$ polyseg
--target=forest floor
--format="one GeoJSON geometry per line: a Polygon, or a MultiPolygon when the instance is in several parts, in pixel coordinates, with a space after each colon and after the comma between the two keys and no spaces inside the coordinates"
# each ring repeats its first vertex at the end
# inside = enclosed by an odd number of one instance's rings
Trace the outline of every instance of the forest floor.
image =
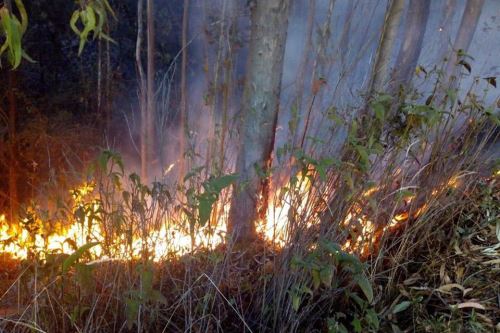
{"type": "MultiPolygon", "coordinates": [[[[5,255],[0,258],[0,319],[5,329],[15,331],[183,331],[188,328],[192,331],[211,331],[240,332],[246,329],[260,332],[259,315],[263,311],[266,285],[277,276],[288,274],[274,264],[284,250],[274,248],[262,241],[244,247],[229,249],[223,244],[213,251],[202,251],[154,264],[150,271],[141,269],[141,262],[104,262],[85,279],[85,274],[66,277],[46,273],[54,267],[40,265],[37,272],[33,265],[11,259],[5,255]],[[65,280],[80,279],[80,289],[68,283],[57,285],[61,290],[53,290],[51,285],[65,280]],[[129,321],[142,310],[142,328],[135,327],[129,321]],[[137,277],[150,283],[135,290],[130,289],[137,277]],[[187,302],[197,302],[199,321],[193,320],[192,308],[187,302]],[[90,325],[88,319],[94,311],[102,311],[101,315],[90,325]],[[207,316],[221,316],[208,325],[202,314],[208,312],[207,316]],[[29,277],[38,275],[38,286],[32,284],[37,280],[29,277]],[[104,304],[97,302],[99,298],[108,299],[104,304]],[[116,298],[127,294],[125,302],[116,298]],[[92,309],[82,304],[94,304],[92,309]],[[26,295],[36,295],[30,300],[26,295]],[[33,309],[39,312],[34,317],[33,309]]],[[[333,325],[330,317],[325,317],[314,325],[317,332],[362,332],[366,331],[393,332],[491,332],[500,330],[500,222],[498,218],[500,198],[498,179],[494,177],[487,181],[478,181],[471,190],[426,219],[433,219],[432,230],[423,235],[418,223],[399,230],[386,241],[380,252],[365,259],[366,268],[375,297],[370,305],[376,313],[376,324],[370,322],[367,311],[358,309],[368,304],[340,298],[338,304],[322,314],[330,313],[339,325],[333,325]]],[[[300,318],[295,330],[304,331],[308,318],[300,318]]],[[[337,289],[348,288],[339,281],[337,289]]]]}

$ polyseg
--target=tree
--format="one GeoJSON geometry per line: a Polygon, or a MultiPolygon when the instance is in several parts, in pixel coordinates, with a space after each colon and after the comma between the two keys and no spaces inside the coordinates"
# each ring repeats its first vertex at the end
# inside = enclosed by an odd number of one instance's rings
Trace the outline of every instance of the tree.
{"type": "Polygon", "coordinates": [[[381,91],[386,83],[389,72],[389,64],[391,59],[391,55],[396,38],[399,25],[405,2],[404,0],[392,0],[389,4],[386,14],[379,43],[373,68],[372,77],[369,90],[370,93],[381,91]]]}
{"type": "Polygon", "coordinates": [[[484,4],[484,0],[468,0],[465,7],[457,35],[453,45],[453,51],[454,51],[447,62],[443,75],[442,81],[446,86],[452,83],[454,77],[456,72],[456,66],[459,60],[457,54],[460,49],[463,53],[467,53],[476,29],[482,9],[484,4]]]}
{"type": "Polygon", "coordinates": [[[181,98],[180,131],[179,137],[180,141],[180,156],[179,161],[180,165],[179,170],[179,181],[181,182],[184,177],[186,169],[185,157],[184,156],[187,145],[188,131],[188,112],[187,73],[188,49],[188,29],[189,7],[189,0],[184,0],[183,7],[182,30],[181,42],[182,48],[181,73],[181,98]]]}
{"type": "Polygon", "coordinates": [[[255,237],[255,223],[258,217],[258,208],[262,196],[267,196],[264,177],[269,170],[275,135],[279,104],[284,55],[288,21],[289,0],[257,0],[252,2],[251,25],[251,38],[249,48],[248,63],[241,110],[242,114],[239,125],[240,140],[236,168],[239,178],[236,183],[230,210],[228,228],[229,234],[238,242],[249,240],[255,237]]]}
{"type": "Polygon", "coordinates": [[[391,91],[395,91],[400,86],[404,87],[411,81],[421,52],[423,41],[429,15],[430,4],[430,0],[410,0],[407,15],[405,30],[402,40],[402,44],[398,54],[392,75],[391,86],[391,91]]]}
{"type": "Polygon", "coordinates": [[[441,23],[439,27],[439,31],[441,35],[439,39],[439,51],[437,59],[440,63],[442,61],[448,53],[450,48],[451,43],[450,39],[451,23],[453,17],[456,10],[456,6],[457,0],[447,0],[445,4],[444,4],[442,17],[440,21],[441,23]]]}
{"type": "MultiPolygon", "coordinates": [[[[154,120],[156,112],[155,83],[155,32],[154,9],[154,0],[147,0],[147,101],[146,124],[146,162],[148,166],[153,160],[153,155],[155,139],[155,131],[154,120]]],[[[147,181],[149,174],[148,170],[144,181],[147,181]]]]}
{"type": "Polygon", "coordinates": [[[147,142],[146,138],[147,134],[147,126],[146,128],[147,120],[146,116],[147,114],[147,87],[146,78],[142,62],[142,43],[144,26],[143,21],[143,16],[144,0],[138,0],[137,15],[137,28],[138,26],[136,42],[136,63],[139,86],[138,92],[139,96],[140,122],[140,146],[141,168],[141,177],[145,180],[147,177],[147,142]]]}
{"type": "Polygon", "coordinates": [[[153,0],[147,0],[146,6],[147,28],[146,34],[147,38],[147,66],[145,74],[142,61],[142,46],[144,31],[144,24],[143,20],[144,12],[144,0],[138,0],[138,6],[137,15],[138,19],[137,24],[138,27],[136,41],[136,64],[139,83],[139,97],[140,119],[140,146],[141,168],[141,176],[146,183],[149,175],[149,166],[152,160],[154,143],[154,121],[156,104],[155,95],[155,84],[154,77],[155,73],[154,54],[155,50],[154,9],[153,0]]]}

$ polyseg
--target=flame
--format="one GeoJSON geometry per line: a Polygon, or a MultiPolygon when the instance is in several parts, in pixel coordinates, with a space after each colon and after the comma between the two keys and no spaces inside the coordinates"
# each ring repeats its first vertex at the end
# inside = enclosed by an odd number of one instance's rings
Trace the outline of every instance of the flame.
{"type": "Polygon", "coordinates": [[[307,217],[307,226],[311,226],[316,222],[310,209],[309,204],[312,191],[312,181],[316,174],[314,167],[310,166],[306,172],[300,172],[286,184],[275,192],[272,196],[275,200],[269,200],[267,209],[266,220],[260,221],[257,226],[257,230],[266,240],[271,241],[276,245],[280,247],[285,245],[288,236],[290,220],[307,217]]]}
{"type": "MultiPolygon", "coordinates": [[[[209,247],[218,245],[223,241],[222,237],[208,237],[201,232],[195,234],[194,238],[171,221],[166,220],[158,230],[148,230],[147,235],[142,237],[134,234],[131,241],[123,234],[113,240],[113,258],[106,255],[102,245],[106,244],[105,233],[99,223],[91,223],[92,219],[100,216],[101,206],[95,201],[90,204],[91,209],[87,209],[81,221],[68,221],[68,225],[44,225],[43,221],[37,217],[33,210],[29,210],[29,216],[18,223],[10,223],[4,214],[0,214],[0,253],[8,253],[13,259],[26,259],[35,253],[42,259],[46,258],[47,254],[54,253],[63,253],[68,254],[72,253],[78,248],[90,242],[99,242],[97,246],[91,248],[89,252],[93,258],[118,260],[137,259],[141,258],[143,251],[148,251],[149,258],[155,261],[159,261],[171,254],[180,255],[191,250],[193,241],[199,246],[209,247]]],[[[91,183],[85,183],[71,192],[74,203],[74,213],[82,206],[95,189],[95,185],[91,183]]],[[[217,226],[213,229],[215,235],[225,234],[225,227],[217,226]]]]}
{"type": "MultiPolygon", "coordinates": [[[[218,221],[209,228],[209,233],[206,227],[193,234],[180,227],[179,220],[187,225],[187,216],[178,216],[175,221],[170,217],[165,219],[161,225],[154,230],[148,230],[146,235],[134,235],[128,240],[125,234],[114,237],[111,241],[105,237],[106,231],[100,223],[92,223],[92,219],[101,215],[101,208],[98,200],[92,201],[83,218],[62,222],[44,222],[34,213],[16,223],[7,220],[6,215],[0,213],[0,253],[7,253],[16,259],[26,259],[36,252],[42,259],[51,253],[72,253],[78,248],[90,242],[99,242],[90,251],[91,256],[97,260],[118,260],[139,259],[145,253],[154,261],[160,261],[171,255],[181,255],[193,250],[193,242],[197,248],[213,248],[225,241],[226,225],[229,205],[217,202],[213,216],[218,221]],[[111,246],[113,251],[105,247],[111,246]]],[[[299,174],[281,188],[276,191],[269,202],[266,219],[258,222],[257,231],[265,238],[280,247],[286,244],[291,222],[295,219],[307,222],[307,228],[320,221],[310,204],[313,188],[312,180],[316,174],[314,168],[309,168],[307,172],[299,174]]],[[[360,198],[350,209],[341,224],[351,234],[342,246],[346,251],[358,251],[362,254],[366,254],[372,245],[376,243],[382,232],[394,230],[410,219],[420,216],[427,208],[427,203],[416,209],[395,214],[382,229],[367,216],[363,209],[366,199],[376,194],[381,189],[376,185],[361,193],[360,198]]],[[[95,183],[85,183],[71,192],[74,204],[74,213],[86,203],[86,208],[95,191],[95,183]]],[[[457,188],[460,183],[460,177],[454,176],[430,193],[435,196],[450,188],[457,188]]],[[[406,197],[406,205],[414,200],[415,196],[406,197]]],[[[172,165],[167,168],[167,173],[172,169],[172,165]]]]}

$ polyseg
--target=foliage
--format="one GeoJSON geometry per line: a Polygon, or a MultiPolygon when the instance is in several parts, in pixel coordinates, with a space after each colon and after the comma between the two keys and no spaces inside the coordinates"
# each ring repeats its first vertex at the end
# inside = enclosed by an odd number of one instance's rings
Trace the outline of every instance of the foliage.
{"type": "Polygon", "coordinates": [[[28,17],[22,0],[14,0],[20,15],[20,20],[18,17],[8,10],[6,6],[0,8],[0,35],[3,35],[4,41],[0,48],[0,58],[6,51],[8,61],[12,68],[15,69],[19,66],[23,58],[29,61],[33,61],[22,48],[22,38],[26,31],[28,24],[28,17]]]}
{"type": "Polygon", "coordinates": [[[88,39],[90,34],[93,33],[92,38],[101,38],[113,42],[115,41],[105,33],[105,25],[108,24],[109,15],[116,19],[116,16],[108,1],[109,0],[92,0],[88,1],[85,1],[83,6],[73,12],[73,14],[70,20],[70,27],[79,38],[80,40],[78,54],[80,56],[88,39]],[[78,26],[80,22],[81,27],[78,26]]]}
{"type": "Polygon", "coordinates": [[[308,299],[314,299],[316,293],[323,293],[329,289],[336,290],[340,288],[346,297],[351,299],[357,305],[348,309],[352,311],[340,310],[328,319],[328,331],[332,333],[353,331],[358,332],[378,331],[379,321],[377,314],[370,305],[374,299],[374,295],[371,283],[364,273],[364,268],[359,258],[342,250],[339,245],[327,240],[322,240],[317,244],[316,248],[307,254],[305,258],[293,257],[290,268],[305,270],[310,276],[310,282],[291,287],[290,295],[293,309],[298,312],[302,304],[308,299]],[[353,284],[348,287],[338,285],[345,277],[345,273],[351,275],[347,278],[353,284]],[[351,330],[348,330],[344,324],[349,317],[351,321],[351,330]],[[365,299],[359,297],[356,291],[350,289],[359,288],[365,299]]]}

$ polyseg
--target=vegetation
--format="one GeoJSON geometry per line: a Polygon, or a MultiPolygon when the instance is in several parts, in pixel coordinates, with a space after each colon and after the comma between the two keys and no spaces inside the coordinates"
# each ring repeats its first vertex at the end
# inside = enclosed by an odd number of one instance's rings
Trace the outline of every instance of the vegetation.
{"type": "MultiPolygon", "coordinates": [[[[0,9],[2,48],[11,66],[2,69],[9,79],[0,103],[0,206],[0,330],[11,332],[485,332],[500,331],[500,279],[500,164],[497,151],[500,120],[496,76],[475,76],[475,61],[468,53],[484,0],[467,1],[449,61],[432,68],[419,64],[427,24],[431,21],[431,1],[389,1],[380,28],[373,64],[361,94],[345,105],[331,82],[332,34],[336,1],[322,5],[313,1],[308,9],[306,43],[298,71],[302,75],[291,98],[285,84],[290,12],[298,5],[288,0],[249,1],[244,7],[223,0],[221,18],[205,16],[203,72],[209,79],[203,96],[197,96],[188,49],[193,40],[188,39],[194,4],[182,0],[182,20],[176,28],[181,40],[174,56],[166,60],[154,36],[160,32],[154,0],[122,2],[95,0],[72,3],[64,22],[83,83],[86,72],[82,64],[97,55],[95,79],[90,80],[93,115],[79,110],[67,111],[65,102],[48,114],[31,104],[31,92],[20,89],[30,75],[23,72],[29,48],[26,10],[20,0],[15,0],[16,10],[8,0],[0,9]],[[113,48],[132,40],[125,49],[134,73],[135,96],[132,111],[117,121],[112,84],[122,82],[114,77],[113,48]],[[117,26],[131,7],[138,12],[127,19],[134,24],[134,32],[122,41],[117,26]],[[238,49],[247,45],[245,80],[237,87],[238,49]],[[249,11],[249,42],[240,37],[239,12],[249,11]],[[317,35],[313,34],[317,5],[325,10],[317,35]],[[397,43],[400,25],[404,42],[397,43]],[[177,67],[180,73],[180,85],[175,84],[177,67]]],[[[351,21],[339,39],[340,47],[347,50],[351,21]]],[[[345,12],[353,18],[359,4],[351,3],[345,12]]],[[[341,53],[342,67],[347,67],[348,53],[341,53]]],[[[34,12],[34,26],[41,24],[34,12]]]]}

